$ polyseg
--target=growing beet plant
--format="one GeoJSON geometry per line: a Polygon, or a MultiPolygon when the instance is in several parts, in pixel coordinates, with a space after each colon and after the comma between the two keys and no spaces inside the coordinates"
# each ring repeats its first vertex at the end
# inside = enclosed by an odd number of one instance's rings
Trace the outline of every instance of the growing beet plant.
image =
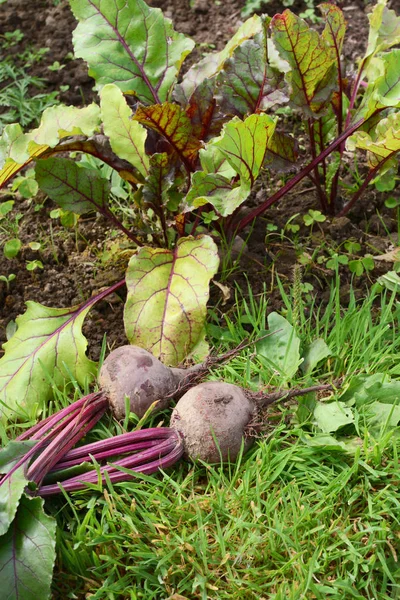
{"type": "MultiPolygon", "coordinates": [[[[380,0],[369,16],[370,30],[366,53],[354,75],[346,75],[341,57],[346,25],[342,10],[328,2],[319,6],[326,26],[320,34],[289,10],[270,18],[256,15],[245,21],[222,51],[207,55],[178,79],[183,62],[194,46],[194,41],[175,31],[160,9],[148,7],[142,0],[69,0],[78,24],[73,37],[75,55],[86,61],[99,93],[99,103],[82,108],[59,106],[45,110],[39,127],[25,134],[18,123],[5,126],[0,142],[1,186],[34,160],[39,187],[63,209],[80,215],[96,210],[122,231],[138,249],[129,262],[125,280],[109,288],[110,293],[127,284],[124,322],[128,340],[149,350],[169,365],[176,366],[190,354],[205,355],[204,329],[209,283],[218,268],[217,248],[211,236],[201,233],[209,223],[232,234],[242,229],[307,176],[313,181],[324,212],[344,215],[372,181],[393,176],[400,144],[400,50],[392,47],[400,42],[400,18],[380,0]],[[136,216],[131,223],[121,223],[109,206],[110,183],[99,170],[80,163],[79,158],[90,154],[109,166],[126,182],[136,216]],[[262,170],[296,171],[298,163],[301,168],[285,185],[244,216],[239,212],[262,170]],[[368,170],[361,186],[350,199],[342,195],[341,177],[350,170],[357,150],[367,151],[368,170]],[[290,106],[309,137],[307,147],[300,152],[291,131],[285,131],[276,111],[290,106]],[[79,159],[63,158],[69,152],[79,159]]],[[[59,385],[72,375],[80,383],[93,376],[95,365],[85,357],[86,341],[81,332],[82,322],[92,305],[107,294],[107,290],[80,306],[67,309],[49,308],[30,302],[26,313],[17,320],[18,332],[5,344],[5,355],[0,361],[0,399],[3,416],[33,416],[51,396],[53,384],[59,385]]]]}

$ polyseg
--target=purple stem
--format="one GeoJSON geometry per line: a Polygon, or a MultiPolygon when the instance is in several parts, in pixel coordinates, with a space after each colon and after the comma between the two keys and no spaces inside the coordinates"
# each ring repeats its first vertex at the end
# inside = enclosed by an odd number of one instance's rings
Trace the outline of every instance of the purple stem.
{"type": "Polygon", "coordinates": [[[377,174],[380,169],[386,161],[390,158],[392,158],[394,153],[393,153],[378,163],[378,165],[369,171],[363,183],[360,187],[355,193],[352,198],[343,208],[337,215],[339,217],[345,216],[361,196],[367,187],[370,182],[377,174]]]}
{"type": "Polygon", "coordinates": [[[76,410],[82,406],[87,400],[90,395],[89,395],[69,405],[63,409],[54,414],[49,416],[45,419],[40,421],[22,434],[16,438],[16,441],[23,441],[29,439],[38,439],[52,427],[52,425],[56,423],[70,413],[76,410]]]}
{"type": "Polygon", "coordinates": [[[157,428],[151,428],[130,432],[88,444],[71,450],[63,456],[63,460],[69,460],[96,453],[98,451],[112,450],[113,449],[122,447],[126,444],[137,443],[150,440],[170,439],[172,430],[166,427],[159,427],[157,428]]]}
{"type": "MultiPolygon", "coordinates": [[[[104,411],[96,413],[96,420],[90,425],[92,426],[104,413],[109,403],[101,393],[96,393],[88,395],[34,426],[16,439],[22,441],[30,439],[39,441],[21,457],[14,466],[0,481],[0,486],[11,477],[16,470],[26,463],[43,448],[47,449],[39,455],[28,471],[30,475],[33,465],[38,466],[45,457],[49,455],[49,448],[58,449],[58,451],[55,455],[56,462],[60,459],[60,449],[65,447],[65,431],[64,427],[67,421],[67,431],[80,423],[80,416],[85,407],[90,409],[90,415],[93,411],[93,406],[97,412],[104,402],[104,411]],[[60,423],[60,420],[67,415],[66,419],[60,423]],[[58,425],[52,430],[54,424],[58,425]],[[75,414],[70,415],[71,411],[75,414]]],[[[79,437],[76,434],[72,445],[85,433],[80,428],[79,437]]],[[[50,467],[55,463],[51,462],[50,467]]]]}
{"type": "Polygon", "coordinates": [[[93,402],[88,403],[68,425],[62,429],[42,453],[36,459],[29,468],[27,472],[27,476],[28,480],[33,481],[39,484],[45,475],[60,459],[69,450],[74,446],[77,441],[83,437],[88,430],[101,418],[108,407],[108,401],[103,395],[99,398],[95,398],[93,402]]]}
{"type": "MultiPolygon", "coordinates": [[[[117,466],[130,469],[134,471],[147,474],[151,474],[173,465],[182,457],[184,449],[181,439],[174,431],[168,439],[162,442],[157,446],[143,452],[137,454],[132,457],[127,457],[113,464],[113,466],[100,467],[101,480],[104,484],[106,480],[103,474],[107,473],[111,482],[115,483],[132,479],[130,474],[120,471],[117,466]]],[[[40,496],[45,497],[61,492],[61,488],[68,492],[80,490],[85,488],[87,484],[94,484],[98,482],[98,470],[71,478],[59,484],[54,484],[41,487],[38,492],[40,496]]]]}
{"type": "MultiPolygon", "coordinates": [[[[74,466],[79,465],[83,462],[91,462],[93,458],[97,463],[105,459],[109,459],[116,455],[116,451],[111,450],[101,452],[91,453],[78,458],[73,459],[66,461],[63,460],[54,465],[50,472],[51,474],[74,466]]],[[[127,444],[118,449],[117,453],[118,455],[136,452],[153,447],[159,444],[159,440],[153,440],[139,443],[127,444]]]]}
{"type": "Polygon", "coordinates": [[[364,123],[365,119],[361,119],[347,129],[329,145],[313,160],[285,185],[246,216],[240,220],[236,228],[237,233],[245,227],[257,217],[262,214],[271,206],[298,184],[301,180],[312,172],[317,165],[321,162],[334,150],[339,146],[364,123]]]}

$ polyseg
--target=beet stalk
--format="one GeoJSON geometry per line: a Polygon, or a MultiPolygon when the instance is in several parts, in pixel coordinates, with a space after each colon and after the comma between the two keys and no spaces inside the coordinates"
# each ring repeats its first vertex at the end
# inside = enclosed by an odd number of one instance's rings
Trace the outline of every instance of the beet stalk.
{"type": "MultiPolygon", "coordinates": [[[[175,464],[183,456],[183,446],[180,436],[173,430],[169,428],[150,428],[120,435],[79,447],[65,454],[61,461],[54,466],[49,475],[58,474],[62,475],[62,470],[86,462],[94,462],[99,463],[106,460],[113,463],[100,466],[99,471],[104,484],[106,472],[111,483],[130,480],[132,476],[121,470],[121,467],[146,474],[152,474],[175,464]],[[123,458],[113,459],[125,454],[123,458]]],[[[87,484],[96,484],[99,479],[98,471],[94,469],[88,472],[70,478],[60,482],[65,491],[70,492],[85,489],[87,484]]],[[[61,486],[57,483],[49,485],[42,485],[37,493],[44,498],[61,492],[61,486]]]]}

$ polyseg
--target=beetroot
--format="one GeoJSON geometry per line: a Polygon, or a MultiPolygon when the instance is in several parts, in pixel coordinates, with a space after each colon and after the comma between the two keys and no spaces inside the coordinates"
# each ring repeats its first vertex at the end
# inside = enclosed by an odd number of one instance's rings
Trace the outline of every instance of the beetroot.
{"type": "Polygon", "coordinates": [[[110,353],[104,362],[100,371],[98,381],[102,390],[108,397],[110,406],[116,418],[121,420],[125,415],[125,397],[129,398],[131,412],[135,413],[138,417],[142,417],[154,402],[158,401],[157,410],[162,410],[167,407],[171,399],[178,394],[183,385],[201,371],[205,372],[205,367],[201,365],[196,365],[187,369],[171,368],[164,365],[149,352],[137,346],[127,345],[118,348],[110,353]]]}
{"type": "Polygon", "coordinates": [[[232,384],[213,381],[209,381],[196,386],[187,392],[178,402],[172,413],[170,424],[171,428],[177,431],[182,436],[185,452],[185,456],[194,460],[200,459],[208,463],[216,463],[222,461],[234,461],[239,453],[243,440],[245,451],[250,447],[254,438],[246,437],[246,430],[257,415],[257,407],[250,395],[241,388],[232,384]]]}

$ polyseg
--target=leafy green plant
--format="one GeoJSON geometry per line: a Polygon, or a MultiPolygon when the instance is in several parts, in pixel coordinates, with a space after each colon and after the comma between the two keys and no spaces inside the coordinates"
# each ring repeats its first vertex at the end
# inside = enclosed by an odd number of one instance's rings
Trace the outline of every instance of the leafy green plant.
{"type": "MultiPolygon", "coordinates": [[[[346,25],[341,10],[329,3],[320,6],[326,26],[320,35],[288,9],[272,18],[254,16],[245,22],[222,51],[205,56],[176,82],[183,62],[195,43],[175,30],[159,9],[149,7],[141,0],[124,0],[115,11],[114,2],[71,0],[71,7],[78,22],[73,41],[76,56],[85,59],[100,95],[100,102],[81,109],[61,106],[45,109],[39,127],[25,134],[18,123],[5,126],[0,144],[4,165],[0,173],[0,186],[7,183],[26,166],[36,160],[35,176],[40,188],[65,211],[81,215],[92,211],[102,214],[139,249],[129,263],[126,279],[128,292],[124,318],[126,332],[130,343],[141,343],[171,364],[176,364],[190,354],[204,355],[204,323],[209,283],[218,268],[217,248],[210,236],[204,234],[204,224],[231,234],[244,228],[308,175],[316,187],[323,212],[345,214],[372,180],[392,163],[399,147],[398,49],[389,50],[400,41],[399,18],[381,1],[370,15],[370,39],[355,80],[348,86],[340,59],[346,25]],[[289,106],[300,115],[311,143],[302,169],[269,198],[242,218],[237,209],[247,200],[262,169],[291,170],[299,160],[294,137],[280,130],[274,109],[289,106]],[[130,223],[120,221],[110,205],[111,180],[86,163],[57,156],[67,152],[94,156],[114,170],[128,185],[134,213],[130,223]],[[367,150],[370,168],[365,180],[343,209],[337,207],[340,166],[345,163],[346,151],[367,150]]],[[[12,381],[22,382],[20,371],[10,370],[0,391],[1,401],[6,401],[12,381]]],[[[58,344],[64,324],[52,330],[50,314],[42,320],[49,326],[48,339],[58,344]]],[[[66,323],[74,322],[73,314],[86,315],[86,308],[73,307],[66,323]]],[[[26,362],[40,368],[33,349],[26,362]]],[[[11,352],[8,346],[0,367],[9,364],[11,352]]],[[[29,381],[25,381],[18,392],[29,395],[29,381]]]]}

